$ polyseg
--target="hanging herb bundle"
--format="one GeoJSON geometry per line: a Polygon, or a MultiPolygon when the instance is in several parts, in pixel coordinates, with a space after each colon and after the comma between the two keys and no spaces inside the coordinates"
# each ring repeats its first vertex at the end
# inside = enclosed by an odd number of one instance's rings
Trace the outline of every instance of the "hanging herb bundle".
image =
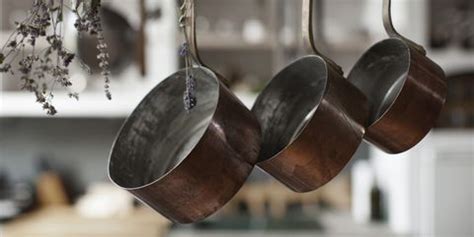
{"type": "MultiPolygon", "coordinates": [[[[97,57],[100,61],[100,66],[105,82],[105,91],[107,99],[111,99],[110,84],[109,56],[106,51],[107,47],[104,40],[99,11],[101,4],[101,0],[74,0],[74,6],[69,5],[63,0],[34,0],[33,5],[26,19],[21,22],[16,22],[16,29],[10,36],[0,52],[0,73],[9,73],[15,76],[21,81],[22,89],[34,93],[37,101],[50,116],[58,113],[52,103],[55,88],[59,86],[69,90],[72,85],[69,73],[69,67],[75,58],[75,54],[64,47],[63,22],[65,10],[73,11],[77,19],[74,25],[78,32],[93,35],[97,38],[97,47],[100,53],[97,57]],[[37,40],[45,40],[47,44],[46,48],[37,48],[37,40]],[[11,65],[18,62],[18,65],[11,65]]],[[[69,91],[69,97],[79,100],[79,94],[69,91]]],[[[84,69],[88,71],[88,66],[80,62],[84,69]]]]}
{"type": "Polygon", "coordinates": [[[183,2],[179,9],[180,11],[179,25],[184,35],[185,39],[185,43],[182,44],[179,50],[179,55],[184,58],[185,65],[186,71],[186,89],[184,93],[183,98],[185,108],[189,113],[197,104],[197,100],[195,92],[196,82],[193,72],[190,68],[194,65],[196,61],[193,54],[189,51],[188,32],[188,27],[190,27],[188,23],[189,13],[189,8],[194,6],[190,6],[191,3],[187,0],[183,0],[183,2]]]}

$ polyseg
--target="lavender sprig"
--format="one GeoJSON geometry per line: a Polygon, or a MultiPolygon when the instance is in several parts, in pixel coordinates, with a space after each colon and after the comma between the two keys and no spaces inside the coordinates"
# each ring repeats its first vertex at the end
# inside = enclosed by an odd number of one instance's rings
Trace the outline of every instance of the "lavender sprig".
{"type": "Polygon", "coordinates": [[[196,81],[193,75],[188,75],[186,79],[186,89],[184,93],[184,98],[185,108],[188,112],[192,110],[197,104],[197,100],[195,92],[196,85],[196,81]]]}
{"type": "Polygon", "coordinates": [[[183,43],[180,47],[179,51],[179,55],[182,57],[186,57],[188,56],[189,48],[188,43],[183,43]]]}
{"type": "Polygon", "coordinates": [[[180,46],[179,53],[180,56],[185,58],[186,64],[186,87],[183,98],[184,102],[185,108],[188,112],[192,110],[197,104],[197,99],[195,94],[195,90],[196,84],[195,79],[192,73],[189,69],[189,47],[188,43],[184,43],[180,46]]]}
{"type": "Polygon", "coordinates": [[[97,49],[99,50],[99,54],[96,56],[99,60],[99,66],[102,71],[101,73],[104,78],[104,88],[106,96],[110,101],[112,98],[110,87],[110,76],[109,55],[107,52],[107,45],[105,41],[101,20],[100,15],[101,0],[90,0],[90,2],[86,3],[82,0],[78,0],[75,12],[77,16],[76,21],[74,25],[79,32],[86,32],[91,35],[95,35],[97,40],[97,49]],[[79,9],[82,4],[82,7],[87,9],[83,15],[79,14],[79,9]]]}
{"type": "MultiPolygon", "coordinates": [[[[85,31],[90,34],[96,35],[98,42],[100,65],[105,81],[105,88],[106,96],[110,99],[110,74],[108,61],[109,57],[106,51],[107,47],[105,43],[99,12],[101,0],[77,0],[75,8],[68,7],[63,0],[34,0],[32,7],[28,14],[27,18],[21,22],[16,22],[16,29],[10,36],[5,44],[0,51],[0,73],[9,73],[13,75],[18,75],[19,79],[22,83],[22,89],[33,93],[36,97],[36,101],[41,104],[48,115],[55,115],[57,111],[52,103],[54,96],[53,91],[57,85],[69,89],[72,85],[69,74],[69,67],[75,58],[75,54],[71,52],[64,47],[63,40],[64,36],[62,32],[63,24],[63,13],[64,9],[72,9],[78,18],[77,22],[81,23],[75,25],[79,32],[85,31]],[[46,48],[38,49],[36,45],[37,41],[42,38],[49,44],[46,48]],[[13,64],[18,57],[18,67],[12,67],[12,62],[13,64]],[[32,53],[26,53],[27,49],[31,49],[32,53]]],[[[77,93],[70,92],[69,97],[76,99],[80,98],[77,93]]],[[[84,69],[88,66],[81,64],[84,69]]]]}
{"type": "Polygon", "coordinates": [[[185,61],[186,67],[186,88],[183,96],[184,104],[186,111],[190,112],[197,104],[197,100],[195,92],[196,84],[195,78],[191,69],[189,68],[192,64],[191,60],[189,56],[189,48],[188,43],[183,43],[180,48],[179,53],[182,58],[183,56],[185,61]]]}
{"type": "Polygon", "coordinates": [[[192,67],[194,58],[189,49],[189,44],[187,35],[187,31],[188,23],[187,25],[189,3],[187,0],[184,0],[182,4],[179,9],[180,10],[179,25],[183,32],[185,37],[186,42],[182,44],[179,50],[179,55],[184,58],[186,69],[186,88],[183,96],[184,104],[185,108],[188,113],[197,105],[197,99],[195,91],[196,87],[196,80],[193,73],[192,67]]]}

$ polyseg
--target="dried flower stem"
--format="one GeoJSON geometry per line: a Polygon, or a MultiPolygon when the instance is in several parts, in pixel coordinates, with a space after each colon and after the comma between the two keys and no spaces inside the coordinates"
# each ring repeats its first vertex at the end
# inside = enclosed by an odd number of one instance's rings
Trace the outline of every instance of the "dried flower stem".
{"type": "Polygon", "coordinates": [[[101,74],[104,78],[105,83],[104,88],[106,96],[109,100],[113,98],[110,91],[110,76],[109,55],[107,52],[107,45],[104,37],[103,30],[101,22],[100,14],[101,0],[91,0],[87,3],[83,0],[81,1],[77,0],[76,4],[74,12],[75,12],[77,17],[76,21],[74,25],[79,32],[87,32],[91,35],[95,35],[98,42],[97,47],[99,51],[97,57],[99,60],[99,66],[102,70],[101,74]],[[81,16],[79,8],[86,9],[81,16]]]}
{"type": "MultiPolygon", "coordinates": [[[[57,84],[64,88],[69,89],[72,85],[69,74],[69,67],[75,58],[75,54],[66,49],[63,44],[64,39],[63,28],[64,9],[72,10],[78,18],[80,25],[74,24],[79,32],[84,31],[92,35],[96,35],[100,52],[100,65],[103,70],[102,74],[105,79],[106,96],[111,99],[110,85],[107,48],[103,35],[99,12],[101,0],[76,0],[76,5],[74,9],[66,5],[64,0],[34,0],[32,8],[29,12],[27,17],[24,21],[16,23],[16,30],[9,36],[7,41],[0,51],[0,73],[9,73],[14,75],[19,72],[19,78],[22,83],[22,89],[34,93],[37,101],[50,116],[58,113],[52,103],[54,96],[54,90],[57,84]],[[37,39],[44,39],[49,44],[46,48],[39,50],[36,46],[37,39]],[[12,64],[19,56],[21,57],[18,63],[18,69],[13,69],[12,64]],[[25,53],[25,48],[31,48],[31,53],[25,53]]],[[[70,92],[68,97],[76,99],[79,98],[77,93],[70,92]]],[[[80,62],[83,68],[89,68],[81,62],[80,62]]]]}
{"type": "Polygon", "coordinates": [[[186,76],[185,80],[186,88],[183,96],[184,104],[186,111],[190,112],[197,104],[197,99],[195,91],[196,87],[196,79],[191,69],[196,61],[193,54],[189,50],[189,46],[190,42],[187,42],[189,38],[187,34],[188,21],[187,23],[190,4],[188,0],[184,0],[182,4],[179,9],[180,9],[179,25],[184,35],[186,42],[181,45],[179,54],[184,58],[185,65],[186,71],[186,76]]]}

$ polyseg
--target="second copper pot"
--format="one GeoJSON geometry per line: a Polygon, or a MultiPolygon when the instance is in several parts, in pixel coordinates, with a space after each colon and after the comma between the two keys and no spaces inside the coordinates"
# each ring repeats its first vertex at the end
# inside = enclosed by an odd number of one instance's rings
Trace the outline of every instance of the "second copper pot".
{"type": "Polygon", "coordinates": [[[252,110],[257,117],[262,127],[262,146],[258,166],[296,192],[306,192],[315,190],[325,184],[338,175],[349,161],[361,143],[364,133],[364,126],[367,122],[368,112],[367,99],[359,90],[348,82],[342,75],[342,71],[335,63],[318,53],[313,41],[312,28],[313,0],[303,0],[303,34],[308,51],[316,54],[303,57],[292,63],[275,76],[259,96],[252,110]]]}

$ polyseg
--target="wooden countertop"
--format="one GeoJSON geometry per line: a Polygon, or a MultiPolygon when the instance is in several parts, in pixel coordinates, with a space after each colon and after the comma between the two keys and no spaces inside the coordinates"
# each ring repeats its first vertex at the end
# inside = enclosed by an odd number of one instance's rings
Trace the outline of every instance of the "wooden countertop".
{"type": "Polygon", "coordinates": [[[143,237],[161,237],[167,234],[171,224],[168,220],[153,211],[146,208],[140,208],[135,210],[128,215],[111,218],[96,219],[92,218],[87,218],[79,216],[72,207],[56,207],[41,210],[22,216],[15,220],[6,224],[3,228],[4,236],[7,237],[85,237],[104,237],[108,236],[119,237],[134,237],[138,236],[143,237]]]}

